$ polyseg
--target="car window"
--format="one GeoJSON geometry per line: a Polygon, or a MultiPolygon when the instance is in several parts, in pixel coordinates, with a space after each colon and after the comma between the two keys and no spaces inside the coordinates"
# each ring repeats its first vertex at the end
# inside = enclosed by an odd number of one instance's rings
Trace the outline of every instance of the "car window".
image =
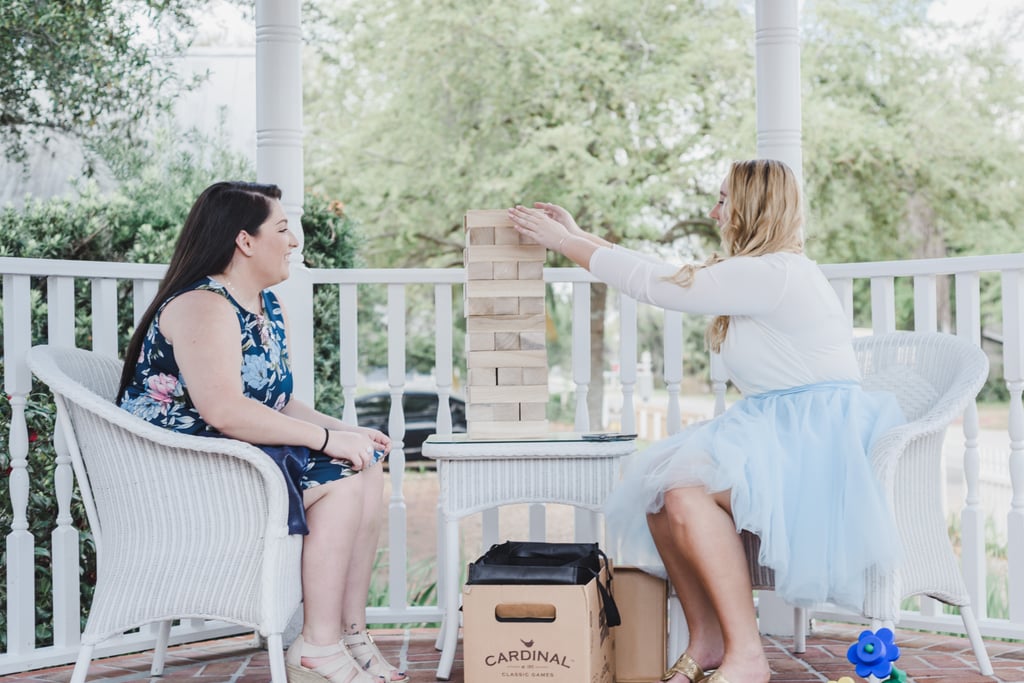
{"type": "Polygon", "coordinates": [[[381,396],[371,396],[358,399],[356,406],[357,412],[361,412],[371,414],[385,414],[389,412],[390,408],[390,395],[383,395],[381,396]]]}
{"type": "Polygon", "coordinates": [[[407,414],[426,414],[436,415],[437,407],[438,403],[436,395],[405,395],[403,402],[404,409],[407,414]]]}

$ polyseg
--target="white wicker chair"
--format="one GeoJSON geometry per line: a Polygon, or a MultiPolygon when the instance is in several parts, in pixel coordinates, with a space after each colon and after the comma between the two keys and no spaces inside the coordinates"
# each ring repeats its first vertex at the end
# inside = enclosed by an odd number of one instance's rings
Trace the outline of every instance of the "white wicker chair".
{"type": "MultiPolygon", "coordinates": [[[[922,594],[958,608],[982,674],[991,675],[993,671],[948,534],[946,515],[942,505],[943,472],[940,457],[947,426],[961,415],[983,385],[988,373],[988,359],[980,348],[955,336],[938,333],[895,332],[856,339],[854,345],[866,390],[888,390],[896,396],[909,422],[886,433],[875,445],[871,455],[873,469],[892,508],[904,550],[903,562],[894,574],[869,573],[863,615],[873,621],[873,626],[894,624],[899,620],[901,599],[922,594]]],[[[754,587],[772,588],[774,576],[756,562],[759,539],[752,534],[743,533],[754,587]]],[[[802,653],[806,615],[798,609],[795,616],[796,628],[795,649],[802,653]]]]}
{"type": "Polygon", "coordinates": [[[273,683],[286,683],[281,634],[301,599],[300,568],[302,537],[287,534],[287,491],[282,473],[261,450],[240,441],[181,435],[155,426],[124,411],[112,403],[119,381],[121,362],[81,349],[38,346],[29,350],[30,369],[53,390],[58,410],[58,423],[80,488],[97,551],[97,583],[72,682],[84,682],[96,643],[147,623],[160,622],[151,674],[161,674],[172,619],[216,619],[251,627],[267,639],[273,683]]]}

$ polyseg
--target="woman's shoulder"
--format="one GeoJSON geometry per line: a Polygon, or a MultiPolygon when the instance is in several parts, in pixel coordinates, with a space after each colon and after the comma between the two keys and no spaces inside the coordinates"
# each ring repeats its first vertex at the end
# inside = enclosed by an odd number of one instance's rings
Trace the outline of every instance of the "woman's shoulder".
{"type": "Polygon", "coordinates": [[[229,313],[234,316],[234,307],[222,287],[210,279],[206,282],[199,282],[174,294],[162,305],[163,314],[184,314],[190,317],[198,315],[217,315],[229,313]]]}

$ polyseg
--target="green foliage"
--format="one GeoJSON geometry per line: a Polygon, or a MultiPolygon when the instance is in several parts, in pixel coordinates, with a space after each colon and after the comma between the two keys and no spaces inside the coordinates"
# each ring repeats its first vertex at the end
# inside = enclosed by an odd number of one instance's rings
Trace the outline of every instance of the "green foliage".
{"type": "Polygon", "coordinates": [[[136,137],[139,124],[157,111],[168,110],[174,94],[184,87],[167,57],[183,52],[193,24],[187,10],[203,5],[199,0],[78,0],[74,2],[40,2],[32,0],[6,0],[0,4],[0,35],[5,36],[0,46],[0,144],[8,158],[24,161],[28,142],[48,143],[57,135],[68,134],[89,144],[113,137],[130,140],[136,137]]]}
{"type": "Polygon", "coordinates": [[[722,159],[741,150],[740,139],[753,140],[753,61],[749,43],[721,37],[751,33],[753,18],[730,5],[698,2],[630,4],[606,0],[591,2],[436,2],[358,0],[325,8],[335,21],[315,43],[320,51],[307,68],[319,87],[307,90],[307,109],[319,124],[310,137],[308,173],[317,186],[344,186],[357,213],[376,228],[369,233],[368,261],[381,264],[450,266],[461,262],[462,216],[468,208],[496,208],[543,199],[563,203],[585,225],[614,241],[641,238],[671,239],[695,230],[709,233],[710,221],[702,216],[717,186],[722,159]]]}
{"type": "MultiPolygon", "coordinates": [[[[1024,116],[1024,77],[1000,39],[964,40],[964,28],[945,25],[927,19],[927,4],[913,0],[848,3],[840,0],[820,0],[804,7],[802,45],[804,87],[805,179],[811,216],[808,249],[818,258],[832,263],[1016,252],[1024,248],[1024,238],[1017,225],[1024,206],[1018,180],[1024,172],[1024,116]]],[[[910,320],[910,298],[900,304],[901,317],[910,320]]],[[[1006,26],[1006,37],[1016,30],[1012,22],[1006,26]]]]}

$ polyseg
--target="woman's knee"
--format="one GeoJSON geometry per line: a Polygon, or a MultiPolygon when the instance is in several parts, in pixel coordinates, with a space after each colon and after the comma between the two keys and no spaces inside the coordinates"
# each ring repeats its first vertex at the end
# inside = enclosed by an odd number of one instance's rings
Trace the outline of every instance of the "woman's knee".
{"type": "Polygon", "coordinates": [[[709,502],[715,504],[712,496],[702,487],[685,487],[668,490],[665,494],[662,512],[664,521],[676,525],[685,525],[691,522],[700,515],[702,511],[706,510],[709,502]]]}

